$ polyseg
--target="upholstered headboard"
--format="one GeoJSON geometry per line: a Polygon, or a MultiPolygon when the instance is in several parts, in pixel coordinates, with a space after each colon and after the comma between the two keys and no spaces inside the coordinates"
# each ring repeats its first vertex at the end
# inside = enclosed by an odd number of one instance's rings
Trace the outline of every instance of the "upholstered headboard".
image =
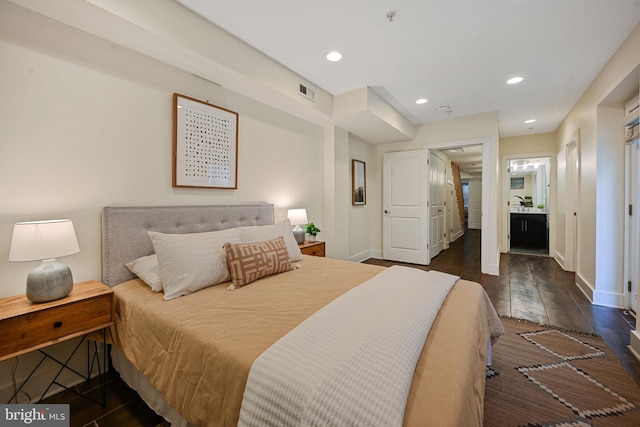
{"type": "Polygon", "coordinates": [[[104,207],[102,218],[102,237],[103,283],[111,287],[135,277],[124,264],[155,252],[147,231],[156,231],[166,233],[189,233],[213,231],[241,226],[274,224],[274,205],[260,202],[251,204],[233,205],[179,206],[148,206],[104,207]]]}

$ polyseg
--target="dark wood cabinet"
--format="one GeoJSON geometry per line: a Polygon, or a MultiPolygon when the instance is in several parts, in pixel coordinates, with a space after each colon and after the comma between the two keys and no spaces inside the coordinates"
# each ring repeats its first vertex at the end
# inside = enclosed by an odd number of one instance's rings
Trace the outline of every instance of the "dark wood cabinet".
{"type": "Polygon", "coordinates": [[[542,248],[547,246],[548,236],[547,215],[542,213],[511,213],[510,228],[510,239],[511,245],[523,246],[535,248],[542,248]]]}

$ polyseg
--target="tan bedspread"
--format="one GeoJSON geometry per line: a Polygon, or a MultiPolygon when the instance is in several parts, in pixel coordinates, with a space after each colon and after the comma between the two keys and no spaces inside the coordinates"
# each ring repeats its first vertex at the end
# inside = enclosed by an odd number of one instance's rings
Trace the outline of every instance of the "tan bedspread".
{"type": "MultiPolygon", "coordinates": [[[[311,314],[349,289],[377,274],[384,267],[306,256],[301,269],[266,278],[235,291],[228,291],[225,283],[168,302],[137,279],[116,286],[116,323],[114,330],[115,341],[127,358],[163,395],[169,404],[193,424],[205,426],[236,426],[247,376],[254,360],[273,343],[311,314]]],[[[404,425],[473,426],[482,424],[487,342],[490,335],[497,336],[502,330],[499,320],[480,284],[460,280],[449,294],[433,326],[417,366],[409,397],[404,425]]]]}

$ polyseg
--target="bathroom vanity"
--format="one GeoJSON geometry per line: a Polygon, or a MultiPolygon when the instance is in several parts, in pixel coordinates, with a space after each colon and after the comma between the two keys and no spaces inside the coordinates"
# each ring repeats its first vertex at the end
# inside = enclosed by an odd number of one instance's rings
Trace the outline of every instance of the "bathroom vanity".
{"type": "Polygon", "coordinates": [[[511,246],[518,246],[534,248],[547,248],[548,238],[547,213],[545,209],[521,207],[512,207],[510,213],[510,240],[511,246]]]}

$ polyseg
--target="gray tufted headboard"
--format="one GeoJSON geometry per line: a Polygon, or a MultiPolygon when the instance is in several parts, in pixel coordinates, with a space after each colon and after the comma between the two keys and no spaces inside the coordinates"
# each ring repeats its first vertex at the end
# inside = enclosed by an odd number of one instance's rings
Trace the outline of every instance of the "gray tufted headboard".
{"type": "Polygon", "coordinates": [[[102,241],[103,283],[111,287],[135,277],[124,264],[140,257],[154,253],[154,249],[147,232],[148,230],[166,233],[188,233],[212,231],[241,226],[274,224],[274,204],[256,203],[237,205],[173,206],[148,206],[104,207],[102,218],[102,241]]]}

